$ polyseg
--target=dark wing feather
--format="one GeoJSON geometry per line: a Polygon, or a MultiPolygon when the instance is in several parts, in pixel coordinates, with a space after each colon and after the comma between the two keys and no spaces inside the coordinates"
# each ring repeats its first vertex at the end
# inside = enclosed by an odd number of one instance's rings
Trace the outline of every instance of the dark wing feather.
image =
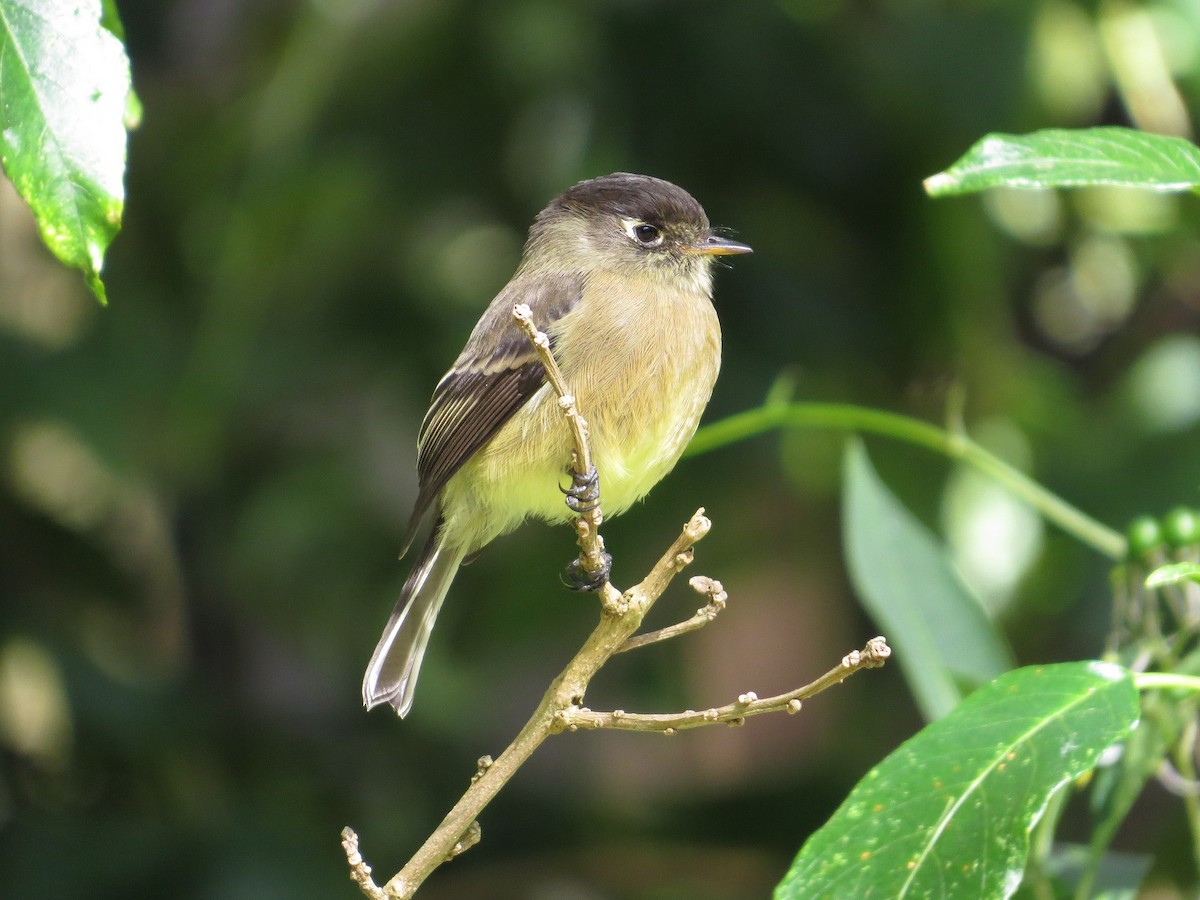
{"type": "Polygon", "coordinates": [[[418,468],[419,490],[402,553],[406,551],[420,522],[450,478],[513,416],[544,383],[544,369],[528,339],[511,317],[513,304],[525,301],[533,310],[535,324],[544,331],[578,303],[582,291],[575,278],[542,276],[536,288],[518,277],[497,297],[476,326],[462,354],[438,384],[418,435],[418,468]]]}
{"type": "Polygon", "coordinates": [[[423,513],[453,474],[498,431],[501,426],[539,389],[544,379],[544,371],[540,362],[533,360],[488,375],[477,372],[452,372],[443,379],[426,418],[419,446],[418,469],[420,488],[416,509],[423,513]]]}

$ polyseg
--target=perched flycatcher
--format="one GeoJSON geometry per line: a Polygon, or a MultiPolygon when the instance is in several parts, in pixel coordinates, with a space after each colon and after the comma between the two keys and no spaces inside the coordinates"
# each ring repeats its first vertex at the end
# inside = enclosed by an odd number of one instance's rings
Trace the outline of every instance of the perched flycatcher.
{"type": "Polygon", "coordinates": [[[643,496],[674,466],[696,429],[720,368],[721,334],[712,302],[712,264],[715,256],[751,252],[751,248],[714,233],[701,206],[683,189],[657,178],[621,173],[581,182],[555,199],[535,218],[517,272],[482,315],[461,354],[437,386],[418,435],[419,490],[404,550],[427,512],[436,508],[437,521],[406,583],[366,671],[362,694],[367,709],[387,702],[403,717],[410,709],[419,668],[441,604],[462,561],[531,516],[557,524],[574,518],[559,487],[571,458],[571,433],[530,341],[511,316],[514,304],[528,304],[535,324],[549,336],[552,351],[589,427],[591,453],[601,480],[604,513],[617,515],[643,496]]]}

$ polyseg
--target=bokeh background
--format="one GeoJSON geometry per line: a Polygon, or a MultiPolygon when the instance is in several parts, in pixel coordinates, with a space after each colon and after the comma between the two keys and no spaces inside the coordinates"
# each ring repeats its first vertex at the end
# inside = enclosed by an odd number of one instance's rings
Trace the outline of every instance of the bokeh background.
{"type": "MultiPolygon", "coordinates": [[[[0,897],[352,898],[337,832],[352,823],[382,879],[402,864],[458,796],[482,753],[498,754],[595,620],[595,601],[564,590],[558,575],[573,553],[571,532],[527,525],[462,572],[446,605],[409,719],[360,709],[360,675],[408,567],[395,557],[414,495],[415,432],[432,388],[484,306],[515,268],[527,224],[549,198],[579,179],[622,169],[667,177],[694,192],[713,219],[756,248],[717,279],[727,350],[709,421],[760,404],[772,388],[802,399],[856,402],[938,420],[959,397],[973,433],[1073,503],[1113,526],[1198,499],[1200,454],[1200,202],[1114,191],[928,200],[920,185],[986,132],[1110,123],[1190,136],[1200,105],[1200,7],[1176,2],[788,0],[748,3],[407,0],[132,0],[120,4],[145,121],[131,137],[126,222],[106,268],[111,307],[102,310],[39,246],[26,208],[0,184],[0,897]]],[[[569,734],[544,747],[484,815],[482,843],[428,882],[429,898],[737,898],[766,896],[798,848],[868,768],[922,725],[896,666],[860,675],[792,715],[677,736],[569,734]]],[[[634,582],[700,504],[716,522],[693,567],[728,586],[730,608],[702,633],[615,660],[592,687],[591,706],[650,711],[702,707],[800,686],[876,633],[848,588],[838,531],[840,435],[810,431],[760,438],[683,462],[642,506],[606,526],[618,585],[634,582]]],[[[920,450],[872,440],[874,462],[908,505],[941,533],[1025,664],[1099,654],[1108,619],[1107,563],[981,482],[920,450]]],[[[1172,805],[1164,800],[1118,843],[1133,853],[1171,846],[1180,826],[1172,805]]],[[[687,617],[698,602],[682,584],[658,604],[656,626],[687,617]]]]}

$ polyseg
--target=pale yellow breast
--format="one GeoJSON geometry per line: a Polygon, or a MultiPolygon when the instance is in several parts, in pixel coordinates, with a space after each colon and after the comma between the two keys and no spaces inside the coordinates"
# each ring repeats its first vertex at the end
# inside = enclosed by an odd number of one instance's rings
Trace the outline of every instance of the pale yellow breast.
{"type": "Polygon", "coordinates": [[[602,280],[589,286],[589,301],[594,296],[600,303],[580,311],[580,326],[564,331],[560,358],[570,364],[563,372],[577,394],[581,411],[591,426],[592,448],[602,479],[604,509],[610,514],[618,513],[639,499],[673,467],[694,432],[710,397],[720,365],[720,328],[711,301],[705,293],[648,291],[640,294],[629,292],[623,279],[619,286],[602,280]],[[604,353],[573,353],[577,343],[591,339],[604,353]]]}

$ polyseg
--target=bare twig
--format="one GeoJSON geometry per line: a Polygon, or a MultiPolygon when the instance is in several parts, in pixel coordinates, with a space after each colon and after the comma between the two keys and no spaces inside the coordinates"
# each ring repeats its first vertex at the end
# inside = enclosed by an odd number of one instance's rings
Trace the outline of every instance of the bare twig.
{"type": "Polygon", "coordinates": [[[351,872],[351,878],[357,883],[364,894],[374,900],[387,900],[387,896],[384,890],[375,884],[371,876],[371,868],[362,857],[359,851],[359,841],[357,833],[347,825],[342,831],[342,844],[351,872]]]}
{"type": "Polygon", "coordinates": [[[548,335],[538,329],[532,318],[532,311],[527,304],[516,304],[513,309],[514,318],[533,344],[544,367],[546,378],[557,395],[572,430],[575,456],[573,469],[580,474],[587,474],[592,465],[587,424],[576,408],[575,401],[551,351],[548,335]]]}
{"type": "Polygon", "coordinates": [[[608,728],[641,731],[661,732],[670,735],[682,730],[714,724],[742,725],[748,716],[781,711],[793,714],[800,710],[802,701],[810,698],[837,684],[862,669],[882,667],[891,652],[884,638],[878,637],[868,642],[863,651],[855,651],[843,658],[842,663],[808,685],[788,693],[761,699],[753,692],[743,693],[734,703],[701,711],[665,714],[641,714],[615,710],[611,712],[599,712],[581,708],[570,710],[566,717],[567,726],[570,730],[608,728]]]}
{"type": "MultiPolygon", "coordinates": [[[[538,329],[532,318],[532,311],[527,304],[516,304],[513,310],[513,317],[533,344],[543,365],[547,381],[559,397],[559,403],[570,426],[574,444],[571,470],[581,476],[587,476],[593,469],[587,423],[578,410],[575,397],[571,392],[552,353],[548,336],[538,329]]],[[[600,501],[581,513],[575,524],[578,545],[580,549],[579,562],[582,569],[591,577],[603,570],[606,564],[603,540],[598,531],[603,518],[600,501]]],[[[605,594],[616,593],[610,584],[601,588],[602,600],[605,594]]]]}
{"type": "Polygon", "coordinates": [[[369,897],[411,898],[430,873],[445,861],[463,850],[476,835],[478,815],[546,738],[567,728],[564,712],[579,705],[592,678],[640,624],[648,609],[690,557],[691,546],[708,532],[711,523],[699,512],[689,521],[675,542],[641,583],[622,594],[613,587],[614,602],[604,608],[600,621],[581,649],[551,685],[528,722],[501,755],[487,764],[482,760],[468,788],[453,809],[402,870],[387,883],[382,896],[371,892],[375,883],[362,881],[362,873],[370,871],[360,857],[351,874],[369,897]]]}
{"type": "Polygon", "coordinates": [[[691,618],[677,624],[631,637],[616,652],[625,652],[686,634],[699,629],[713,620],[725,608],[727,596],[720,581],[703,576],[695,576],[689,580],[689,584],[699,593],[707,594],[710,598],[708,604],[695,612],[691,618]]]}

